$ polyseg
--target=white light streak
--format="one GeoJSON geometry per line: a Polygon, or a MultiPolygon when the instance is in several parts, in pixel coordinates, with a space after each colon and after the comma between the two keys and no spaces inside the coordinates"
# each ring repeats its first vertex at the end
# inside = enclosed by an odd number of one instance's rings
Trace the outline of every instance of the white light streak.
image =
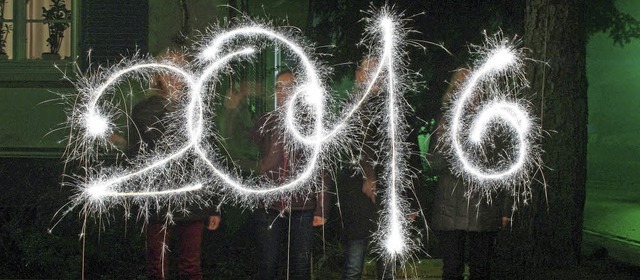
{"type": "Polygon", "coordinates": [[[103,117],[96,113],[89,113],[87,116],[85,129],[87,130],[89,136],[96,138],[100,137],[104,137],[107,133],[109,129],[109,123],[107,119],[103,117]]]}
{"type": "MultiPolygon", "coordinates": [[[[79,92],[87,97],[71,111],[70,123],[77,136],[69,142],[77,146],[72,151],[91,159],[88,154],[101,152],[91,148],[95,145],[107,145],[106,139],[116,130],[112,122],[116,118],[118,110],[104,100],[106,95],[112,94],[117,86],[133,77],[149,78],[158,73],[169,73],[178,76],[185,85],[187,101],[168,117],[173,127],[159,142],[156,151],[145,153],[132,160],[130,167],[105,167],[89,160],[87,176],[78,178],[78,193],[73,199],[69,211],[82,204],[84,210],[93,214],[102,214],[117,206],[127,207],[133,203],[143,208],[149,205],[149,199],[155,199],[157,204],[178,211],[188,202],[207,206],[210,196],[225,195],[225,200],[249,207],[255,207],[257,201],[267,203],[284,195],[313,191],[320,170],[328,169],[328,164],[334,160],[337,149],[343,149],[356,129],[353,125],[355,116],[382,81],[386,98],[380,132],[384,173],[381,177],[385,187],[381,202],[383,206],[379,228],[374,236],[384,257],[389,261],[405,260],[418,246],[409,235],[417,230],[410,224],[406,190],[412,188],[407,171],[407,152],[404,93],[410,90],[403,48],[406,33],[397,17],[385,9],[371,20],[367,30],[374,46],[373,57],[379,62],[371,75],[365,91],[340,115],[334,115],[327,105],[329,96],[323,75],[328,72],[316,63],[308,47],[302,47],[292,37],[263,25],[252,23],[247,26],[212,34],[209,41],[196,56],[197,60],[193,64],[185,66],[175,65],[169,61],[155,62],[131,60],[78,85],[79,92]],[[223,167],[214,148],[209,147],[204,139],[215,133],[207,125],[213,114],[204,102],[208,96],[217,94],[217,88],[211,85],[233,60],[245,60],[265,46],[265,42],[290,51],[298,61],[295,90],[285,104],[282,123],[287,145],[301,149],[305,155],[304,166],[300,167],[283,183],[266,181],[256,178],[245,180],[223,167]],[[312,121],[310,126],[301,127],[295,113],[305,109],[307,119],[312,121]]],[[[512,127],[521,142],[514,165],[503,170],[488,172],[467,159],[460,132],[469,126],[463,117],[465,104],[480,83],[492,83],[491,76],[517,67],[519,57],[510,46],[502,45],[493,51],[484,64],[470,76],[453,110],[450,138],[453,142],[452,150],[466,173],[484,180],[504,177],[516,173],[524,177],[522,168],[530,164],[529,153],[531,149],[529,129],[532,123],[520,106],[502,102],[489,105],[472,126],[471,139],[476,142],[484,139],[484,128],[500,120],[512,127]]]]}
{"type": "Polygon", "coordinates": [[[380,131],[383,137],[381,148],[389,150],[382,158],[382,162],[385,167],[382,182],[385,187],[381,202],[383,206],[379,223],[378,230],[374,235],[376,242],[377,249],[390,264],[397,260],[404,261],[417,249],[417,245],[409,238],[412,232],[416,231],[408,217],[409,212],[405,189],[412,188],[406,168],[406,159],[409,152],[405,149],[407,145],[404,141],[407,132],[402,130],[406,125],[404,117],[405,111],[403,93],[411,89],[407,86],[407,80],[402,78],[406,75],[406,70],[403,66],[403,40],[406,33],[402,28],[398,18],[384,9],[381,14],[374,18],[373,23],[368,30],[370,38],[381,40],[381,46],[375,51],[377,63],[377,67],[369,77],[364,97],[356,104],[360,105],[366,96],[373,92],[378,83],[382,82],[387,96],[382,129],[380,131]]]}
{"type": "Polygon", "coordinates": [[[487,38],[487,46],[478,51],[485,56],[480,59],[480,63],[469,73],[466,80],[460,84],[461,90],[455,94],[453,105],[448,117],[450,125],[444,139],[449,145],[454,172],[464,177],[474,188],[481,189],[486,195],[497,188],[511,189],[516,195],[518,186],[524,186],[524,194],[528,193],[528,182],[531,169],[540,165],[540,148],[536,144],[540,128],[536,125],[529,108],[520,96],[523,89],[527,86],[522,74],[523,62],[522,50],[517,49],[498,34],[493,38],[487,38]],[[499,128],[503,129],[502,136],[490,135],[486,134],[499,128]]]}
{"type": "MultiPolygon", "coordinates": [[[[108,120],[101,115],[114,116],[110,112],[114,111],[99,101],[107,94],[112,93],[117,85],[132,76],[152,77],[153,73],[168,72],[180,77],[187,90],[188,103],[175,114],[173,122],[187,124],[176,131],[183,134],[176,137],[164,137],[158,146],[169,147],[150,155],[142,155],[140,159],[134,159],[132,167],[123,170],[110,168],[91,168],[90,173],[95,175],[80,179],[85,182],[80,184],[80,193],[74,198],[74,206],[87,203],[96,207],[87,211],[103,212],[116,205],[125,204],[123,198],[135,196],[152,196],[168,203],[179,193],[198,190],[200,196],[211,195],[218,192],[213,186],[219,186],[240,200],[262,198],[267,201],[272,197],[288,193],[308,191],[321,165],[320,160],[326,138],[322,137],[324,131],[325,91],[316,66],[302,47],[298,46],[295,41],[282,34],[263,26],[253,25],[219,34],[212,38],[212,43],[206,46],[198,56],[201,60],[188,67],[198,68],[202,66],[200,73],[194,73],[170,62],[146,63],[130,62],[109,74],[100,74],[106,78],[97,86],[87,82],[79,91],[87,94],[86,105],[78,104],[70,117],[72,128],[74,123],[83,123],[84,129],[77,131],[79,136],[86,134],[91,138],[81,137],[71,142],[79,146],[74,150],[89,146],[95,138],[103,139],[96,144],[106,144],[110,133],[108,120]],[[297,78],[301,81],[295,91],[313,109],[314,129],[310,135],[303,135],[295,121],[288,122],[286,132],[301,144],[306,146],[308,153],[307,167],[300,170],[292,180],[280,185],[268,182],[249,183],[237,177],[217,162],[218,155],[202,144],[206,135],[212,133],[205,125],[205,119],[210,117],[203,103],[207,82],[215,78],[229,62],[253,54],[258,50],[253,46],[245,46],[257,41],[258,38],[288,47],[298,58],[304,72],[297,78]],[[198,181],[203,182],[196,190],[191,187],[177,188],[170,191],[150,191],[158,177],[169,177],[177,176],[182,184],[198,181]],[[178,167],[181,173],[171,170],[172,166],[183,166],[190,160],[196,160],[195,164],[202,164],[207,167],[209,172],[195,172],[178,167]],[[226,54],[221,51],[221,50],[240,49],[226,54]],[[181,138],[183,142],[171,142],[181,138]]],[[[288,111],[295,112],[296,107],[293,101],[286,104],[288,111]]],[[[196,199],[192,203],[202,203],[196,199]]]]}
{"type": "Polygon", "coordinates": [[[97,200],[102,199],[105,197],[130,197],[151,196],[155,196],[168,195],[199,190],[203,188],[203,184],[198,184],[191,186],[187,186],[180,188],[170,190],[156,191],[150,191],[128,192],[109,191],[107,185],[103,184],[99,184],[87,188],[86,191],[92,199],[96,199],[97,200]]]}

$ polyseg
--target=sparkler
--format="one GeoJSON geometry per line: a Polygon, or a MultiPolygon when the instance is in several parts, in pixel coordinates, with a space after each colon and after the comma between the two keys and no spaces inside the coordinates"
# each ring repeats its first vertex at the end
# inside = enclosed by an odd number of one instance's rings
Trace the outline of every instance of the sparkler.
{"type": "Polygon", "coordinates": [[[415,231],[408,217],[408,203],[406,199],[405,190],[412,187],[408,178],[406,158],[409,153],[406,148],[408,144],[404,142],[406,134],[405,130],[406,124],[404,120],[405,104],[402,94],[410,89],[406,80],[401,77],[407,77],[403,53],[405,31],[400,23],[399,19],[387,10],[383,10],[381,14],[374,18],[369,26],[367,35],[373,40],[381,42],[379,48],[373,52],[379,62],[374,72],[370,75],[366,89],[366,94],[370,94],[377,82],[381,82],[387,96],[383,112],[385,117],[383,123],[381,147],[389,149],[382,157],[383,166],[386,166],[382,182],[386,187],[381,202],[383,206],[377,231],[374,235],[377,249],[388,263],[394,264],[396,260],[404,260],[417,248],[417,244],[409,238],[411,232],[415,231]]]}
{"type": "MultiPolygon", "coordinates": [[[[212,35],[210,43],[202,48],[197,56],[198,60],[184,68],[169,61],[155,62],[133,60],[124,62],[105,73],[97,74],[98,78],[84,79],[78,84],[79,92],[86,95],[71,114],[70,125],[78,133],[71,143],[76,144],[69,154],[70,159],[80,159],[88,161],[97,157],[90,153],[100,151],[93,146],[109,146],[107,139],[117,128],[109,120],[117,118],[118,110],[102,99],[115,91],[115,87],[133,76],[150,78],[155,73],[169,73],[179,77],[186,86],[188,103],[169,116],[170,131],[157,144],[158,148],[151,154],[143,154],[132,160],[130,168],[102,167],[89,167],[88,176],[79,178],[78,189],[67,212],[79,205],[85,205],[85,211],[101,214],[118,205],[125,205],[129,197],[142,206],[149,204],[147,200],[154,199],[161,205],[171,205],[177,211],[187,202],[198,205],[207,205],[206,197],[222,193],[242,204],[251,205],[258,200],[264,203],[286,194],[311,191],[317,171],[323,166],[321,153],[327,153],[323,149],[330,137],[325,136],[325,101],[327,94],[318,71],[323,69],[309,58],[310,49],[299,46],[295,39],[262,25],[253,23],[248,26],[212,35]],[[303,71],[298,75],[300,82],[294,91],[292,101],[287,103],[286,123],[284,133],[294,139],[289,145],[301,146],[309,156],[304,169],[299,170],[291,180],[282,184],[260,180],[244,181],[231,172],[220,167],[218,155],[204,141],[206,136],[214,134],[206,125],[212,114],[204,104],[206,90],[217,94],[215,87],[211,86],[209,81],[216,78],[230,61],[246,58],[257,51],[254,45],[266,45],[258,40],[270,41],[274,44],[286,46],[298,59],[303,71]],[[313,132],[305,134],[297,124],[293,114],[298,109],[295,100],[302,101],[313,114],[313,132]],[[174,124],[186,123],[184,128],[174,124]],[[195,187],[180,187],[180,185],[199,186],[195,187]]],[[[332,134],[339,135],[336,128],[332,134]]]]}
{"type": "MultiPolygon", "coordinates": [[[[381,177],[386,188],[382,197],[383,208],[378,230],[374,235],[381,253],[388,261],[405,260],[418,246],[409,236],[414,230],[408,217],[408,204],[405,193],[412,186],[408,178],[406,133],[404,92],[410,91],[404,51],[406,31],[396,15],[383,8],[381,13],[368,19],[367,36],[377,47],[371,50],[378,64],[371,74],[365,92],[339,115],[332,114],[327,105],[328,92],[324,82],[327,71],[314,60],[311,47],[303,47],[290,35],[256,23],[210,35],[208,44],[204,44],[193,63],[186,66],[177,65],[169,61],[156,62],[143,60],[124,61],[111,69],[78,83],[79,92],[83,97],[70,116],[70,124],[75,132],[70,159],[85,159],[88,163],[88,175],[78,178],[78,193],[73,197],[67,212],[80,205],[90,214],[107,214],[111,208],[135,203],[143,209],[149,205],[161,205],[179,212],[186,203],[207,206],[211,196],[222,195],[226,200],[248,207],[255,207],[255,202],[267,203],[284,195],[313,191],[319,171],[327,168],[335,151],[349,144],[349,132],[355,131],[354,117],[372,93],[376,83],[381,81],[386,95],[381,133],[385,174],[381,177]],[[282,119],[287,145],[301,149],[305,154],[305,164],[282,184],[257,178],[244,180],[218,162],[220,157],[204,139],[214,134],[208,121],[213,115],[205,101],[218,93],[214,82],[232,60],[248,60],[265,41],[286,48],[295,56],[300,66],[292,96],[287,101],[282,119]],[[95,162],[100,151],[96,146],[109,146],[107,138],[118,129],[112,122],[119,114],[118,109],[103,99],[129,78],[149,79],[155,73],[169,73],[180,78],[185,85],[187,102],[181,103],[175,113],[169,114],[169,130],[152,153],[144,153],[131,161],[131,167],[104,167],[95,162]],[[296,114],[303,107],[311,124],[301,125],[296,114]]],[[[482,184],[490,180],[504,182],[526,177],[526,169],[536,161],[529,159],[529,153],[534,150],[528,130],[533,125],[521,106],[503,101],[490,104],[477,120],[470,125],[464,117],[466,103],[479,84],[492,90],[498,73],[508,77],[519,67],[519,53],[501,40],[497,49],[489,51],[486,60],[471,76],[452,111],[452,127],[448,137],[453,142],[451,154],[459,164],[458,172],[482,184]],[[486,138],[483,128],[497,121],[512,126],[520,141],[513,167],[487,171],[468,158],[463,144],[476,143],[486,138]],[[467,128],[471,129],[471,136],[466,138],[458,135],[467,128]]]]}
{"type": "Polygon", "coordinates": [[[444,135],[444,141],[450,148],[448,152],[455,173],[461,176],[472,185],[473,191],[480,191],[487,195],[497,188],[511,189],[514,195],[518,195],[518,187],[523,186],[522,194],[526,197],[530,192],[528,183],[531,169],[540,165],[540,148],[536,143],[541,130],[532,116],[529,106],[521,96],[521,92],[527,85],[523,71],[523,52],[498,33],[493,37],[487,37],[487,44],[479,49],[480,58],[475,67],[471,69],[465,81],[458,85],[460,90],[455,93],[452,107],[447,116],[447,121],[450,125],[444,135]]]}

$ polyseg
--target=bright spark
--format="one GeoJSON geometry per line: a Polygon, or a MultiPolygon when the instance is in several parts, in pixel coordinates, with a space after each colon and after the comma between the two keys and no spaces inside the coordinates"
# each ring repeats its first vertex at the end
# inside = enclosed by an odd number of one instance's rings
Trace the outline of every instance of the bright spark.
{"type": "Polygon", "coordinates": [[[185,192],[189,192],[199,190],[203,188],[203,184],[196,184],[192,186],[187,186],[180,188],[170,190],[156,191],[125,192],[109,191],[107,185],[101,184],[96,185],[88,187],[86,191],[89,196],[93,199],[99,200],[105,197],[124,197],[151,196],[155,196],[168,195],[185,192]]]}
{"type": "MultiPolygon", "coordinates": [[[[71,143],[76,146],[70,154],[89,162],[87,176],[78,178],[78,191],[66,213],[81,205],[84,210],[92,214],[102,214],[117,206],[128,207],[135,203],[146,214],[150,199],[179,212],[187,202],[205,206],[211,196],[224,195],[226,201],[249,207],[266,204],[284,195],[311,192],[318,183],[319,170],[329,170],[329,164],[334,161],[337,150],[346,149],[354,134],[366,134],[355,125],[355,117],[378,86],[376,81],[382,81],[386,97],[381,126],[381,161],[385,169],[381,179],[385,187],[381,202],[383,206],[378,230],[374,235],[379,250],[388,261],[405,260],[420,245],[409,236],[417,230],[411,225],[406,192],[412,188],[408,173],[405,113],[407,109],[403,97],[404,93],[411,90],[404,49],[407,32],[403,27],[398,16],[385,9],[370,19],[366,34],[374,57],[379,63],[372,73],[364,92],[337,116],[327,105],[330,95],[324,82],[327,70],[317,64],[310,47],[302,47],[292,35],[255,23],[235,29],[217,32],[211,35],[190,65],[180,66],[168,61],[126,61],[93,77],[86,78],[77,84],[80,94],[85,95],[70,114],[70,124],[75,133],[71,143]],[[285,105],[281,119],[287,145],[301,149],[305,154],[304,166],[299,167],[284,183],[267,181],[262,178],[243,179],[219,162],[220,155],[205,140],[214,133],[210,121],[213,114],[205,101],[218,94],[218,89],[210,84],[224,73],[231,61],[245,61],[265,46],[265,42],[287,49],[294,55],[300,67],[296,73],[296,87],[285,105]],[[116,118],[118,109],[104,99],[115,92],[118,85],[132,79],[147,80],[159,73],[169,73],[180,78],[185,85],[186,100],[169,118],[170,127],[153,152],[140,154],[128,167],[105,167],[95,160],[101,151],[91,148],[96,145],[107,145],[105,140],[115,129],[110,121],[116,118]],[[296,113],[303,109],[312,124],[301,125],[296,113]]],[[[505,176],[523,176],[527,166],[531,165],[531,134],[526,130],[534,125],[521,106],[499,101],[489,106],[471,126],[471,139],[476,142],[485,139],[484,128],[500,121],[512,127],[520,142],[514,166],[498,171],[488,172],[467,158],[468,154],[462,144],[466,142],[459,134],[470,126],[464,117],[465,105],[480,84],[496,83],[494,75],[517,68],[521,57],[511,46],[503,44],[490,53],[484,64],[471,75],[452,111],[452,126],[448,137],[453,143],[452,153],[461,167],[460,171],[470,178],[507,180],[505,176]]]]}
{"type": "Polygon", "coordinates": [[[105,137],[108,133],[109,127],[109,123],[107,119],[100,115],[96,113],[89,113],[86,118],[85,128],[89,137],[96,138],[105,137]]]}
{"type": "Polygon", "coordinates": [[[531,113],[528,105],[520,96],[523,89],[527,86],[523,73],[523,55],[521,50],[515,48],[498,34],[491,38],[487,37],[487,45],[478,51],[482,56],[477,66],[470,71],[465,81],[460,84],[461,90],[455,94],[453,104],[448,116],[449,127],[444,139],[450,149],[449,153],[455,173],[463,176],[475,189],[479,189],[488,194],[497,188],[510,189],[515,196],[520,192],[525,195],[529,193],[529,175],[532,169],[541,165],[540,154],[542,149],[536,144],[540,133],[540,129],[531,113]],[[488,133],[502,128],[502,136],[495,140],[496,135],[488,133]],[[490,157],[491,164],[487,164],[486,157],[490,157]],[[524,189],[518,190],[521,185],[524,189]]]}

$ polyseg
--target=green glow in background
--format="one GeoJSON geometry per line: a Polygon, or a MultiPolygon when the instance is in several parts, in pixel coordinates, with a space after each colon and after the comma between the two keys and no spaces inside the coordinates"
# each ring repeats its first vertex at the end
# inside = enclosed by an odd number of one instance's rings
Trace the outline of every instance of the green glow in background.
{"type": "MultiPolygon", "coordinates": [[[[629,249],[640,252],[640,40],[634,40],[623,47],[617,46],[605,33],[592,35],[587,46],[587,62],[589,118],[588,133],[588,177],[584,224],[585,232],[590,232],[620,240],[629,249]]],[[[619,9],[640,19],[640,2],[633,0],[624,0],[617,3],[619,9]]]]}

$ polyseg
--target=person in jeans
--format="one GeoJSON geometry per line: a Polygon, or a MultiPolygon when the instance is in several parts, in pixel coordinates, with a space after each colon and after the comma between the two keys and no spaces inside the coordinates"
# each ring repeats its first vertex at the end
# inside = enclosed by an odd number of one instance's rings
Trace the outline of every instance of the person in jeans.
{"type": "MultiPolygon", "coordinates": [[[[257,279],[280,279],[279,271],[280,267],[285,267],[286,279],[309,279],[311,275],[311,257],[314,226],[322,226],[326,221],[329,202],[324,191],[317,193],[284,196],[280,199],[268,205],[267,209],[255,211],[254,217],[259,255],[257,259],[257,279]]],[[[278,106],[275,111],[267,114],[258,119],[253,130],[253,140],[259,145],[260,153],[259,174],[269,177],[273,182],[284,183],[294,175],[302,161],[302,151],[287,149],[280,132],[280,122],[277,115],[283,106],[294,85],[294,74],[288,70],[279,73],[276,79],[276,99],[278,106]]]]}
{"type": "MultiPolygon", "coordinates": [[[[380,102],[382,89],[379,84],[375,84],[371,90],[368,105],[361,110],[360,123],[361,137],[359,137],[342,164],[341,173],[341,179],[338,185],[338,196],[342,217],[345,243],[344,256],[345,260],[341,280],[356,280],[362,278],[363,271],[368,249],[369,238],[375,229],[378,218],[379,202],[377,198],[379,166],[375,164],[380,160],[375,151],[377,130],[376,125],[369,120],[376,114],[371,103],[380,102]]],[[[370,75],[378,65],[377,61],[370,57],[366,57],[360,61],[355,73],[355,87],[353,96],[357,98],[359,94],[363,94],[367,87],[370,75]]],[[[378,258],[376,265],[376,279],[393,279],[394,272],[394,265],[385,263],[384,259],[378,258]]]]}

